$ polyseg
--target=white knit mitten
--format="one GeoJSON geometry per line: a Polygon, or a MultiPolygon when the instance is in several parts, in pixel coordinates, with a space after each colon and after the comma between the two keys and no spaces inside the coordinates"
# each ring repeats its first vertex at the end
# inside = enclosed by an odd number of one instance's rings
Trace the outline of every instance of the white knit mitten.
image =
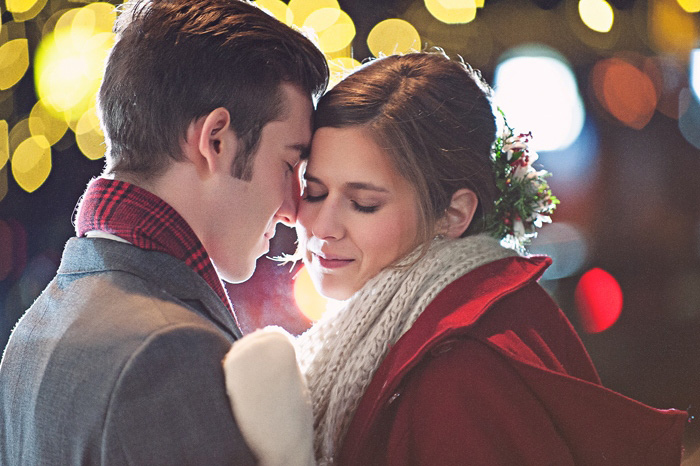
{"type": "Polygon", "coordinates": [[[247,443],[261,466],[308,466],[315,465],[313,449],[313,414],[308,390],[304,379],[299,369],[291,336],[280,327],[268,327],[256,331],[235,342],[223,361],[227,391],[234,416],[247,443]]]}

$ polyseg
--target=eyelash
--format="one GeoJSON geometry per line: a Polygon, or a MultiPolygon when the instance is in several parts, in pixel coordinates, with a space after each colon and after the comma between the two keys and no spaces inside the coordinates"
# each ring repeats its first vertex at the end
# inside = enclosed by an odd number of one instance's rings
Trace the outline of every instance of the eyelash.
{"type": "MultiPolygon", "coordinates": [[[[360,204],[355,201],[351,201],[354,209],[361,213],[374,213],[379,209],[380,205],[365,206],[360,204]]],[[[312,196],[307,194],[303,198],[304,201],[312,203],[321,201],[326,198],[327,194],[319,195],[321,196],[312,196]]]]}

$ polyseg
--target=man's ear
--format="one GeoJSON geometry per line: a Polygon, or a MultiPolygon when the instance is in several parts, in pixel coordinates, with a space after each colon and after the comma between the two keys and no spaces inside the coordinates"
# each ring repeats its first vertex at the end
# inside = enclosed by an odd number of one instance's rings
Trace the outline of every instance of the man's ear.
{"type": "Polygon", "coordinates": [[[438,221],[436,233],[449,238],[459,238],[467,229],[470,225],[478,205],[478,197],[471,189],[463,188],[456,191],[453,195],[450,204],[447,209],[443,218],[438,221]]]}
{"type": "Polygon", "coordinates": [[[227,109],[220,107],[215,109],[205,116],[191,123],[188,132],[188,145],[190,149],[188,156],[198,168],[212,172],[223,168],[229,171],[236,153],[238,141],[235,133],[231,128],[231,118],[227,109]]]}

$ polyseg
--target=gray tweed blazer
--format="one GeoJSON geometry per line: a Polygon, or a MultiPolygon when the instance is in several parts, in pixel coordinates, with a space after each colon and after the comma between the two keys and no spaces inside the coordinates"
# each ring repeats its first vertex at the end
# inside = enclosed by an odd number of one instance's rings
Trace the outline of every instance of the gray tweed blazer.
{"type": "Polygon", "coordinates": [[[205,281],[185,264],[164,253],[141,250],[129,244],[98,238],[72,238],[67,242],[57,275],[14,328],[0,364],[0,464],[4,466],[25,465],[254,465],[254,460],[233,418],[226,395],[221,361],[231,345],[241,334],[232,315],[205,281]]]}

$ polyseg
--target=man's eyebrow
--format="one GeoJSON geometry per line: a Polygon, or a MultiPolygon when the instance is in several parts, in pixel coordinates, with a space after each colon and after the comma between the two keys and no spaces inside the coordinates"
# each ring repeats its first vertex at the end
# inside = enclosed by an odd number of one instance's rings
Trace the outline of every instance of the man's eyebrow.
{"type": "MultiPolygon", "coordinates": [[[[363,182],[349,182],[344,184],[344,188],[351,190],[365,190],[379,192],[388,194],[389,190],[383,187],[378,186],[371,183],[363,182]]],[[[321,180],[307,173],[305,174],[305,178],[307,182],[312,182],[316,183],[323,184],[321,180]]]]}
{"type": "Polygon", "coordinates": [[[294,144],[290,144],[286,146],[289,149],[294,151],[298,151],[300,153],[300,157],[302,160],[308,158],[309,153],[310,149],[309,145],[301,143],[298,143],[294,144]]]}

